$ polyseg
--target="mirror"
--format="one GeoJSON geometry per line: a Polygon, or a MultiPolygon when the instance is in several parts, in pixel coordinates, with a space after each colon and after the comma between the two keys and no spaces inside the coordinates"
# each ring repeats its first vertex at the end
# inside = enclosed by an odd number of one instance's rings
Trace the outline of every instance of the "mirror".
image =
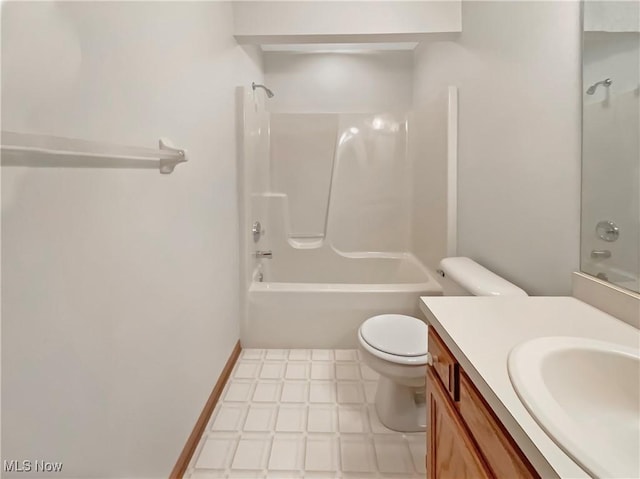
{"type": "Polygon", "coordinates": [[[582,178],[581,271],[636,292],[640,292],[640,61],[640,3],[625,1],[587,1],[583,3],[582,178]]]}

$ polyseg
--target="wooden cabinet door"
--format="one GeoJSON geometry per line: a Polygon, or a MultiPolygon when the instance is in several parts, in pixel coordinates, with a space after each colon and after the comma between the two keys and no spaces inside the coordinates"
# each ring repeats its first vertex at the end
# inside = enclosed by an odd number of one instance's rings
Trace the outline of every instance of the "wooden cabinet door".
{"type": "Polygon", "coordinates": [[[428,367],[427,376],[427,398],[429,410],[429,420],[427,426],[427,479],[483,479],[492,477],[473,441],[466,430],[446,390],[434,373],[432,367],[428,367]]]}
{"type": "Polygon", "coordinates": [[[460,400],[457,404],[460,415],[486,461],[495,476],[499,478],[522,479],[530,479],[539,478],[539,476],[491,410],[466,374],[463,371],[460,375],[460,400]]]}

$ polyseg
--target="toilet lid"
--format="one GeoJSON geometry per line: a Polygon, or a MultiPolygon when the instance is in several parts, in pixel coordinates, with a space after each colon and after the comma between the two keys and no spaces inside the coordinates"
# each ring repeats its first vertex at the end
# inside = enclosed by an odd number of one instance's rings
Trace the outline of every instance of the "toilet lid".
{"type": "Polygon", "coordinates": [[[395,314],[385,314],[369,318],[363,323],[360,329],[360,333],[363,339],[375,349],[394,355],[411,357],[427,355],[427,325],[418,319],[410,316],[395,314]]]}

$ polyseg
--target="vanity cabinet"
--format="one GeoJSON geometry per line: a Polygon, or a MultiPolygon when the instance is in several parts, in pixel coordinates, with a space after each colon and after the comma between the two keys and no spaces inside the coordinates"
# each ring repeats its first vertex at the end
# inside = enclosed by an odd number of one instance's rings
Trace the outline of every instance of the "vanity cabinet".
{"type": "Polygon", "coordinates": [[[426,385],[427,403],[429,410],[427,429],[427,479],[437,479],[532,478],[540,478],[448,349],[432,328],[429,328],[429,349],[434,359],[434,365],[427,368],[426,385]]]}

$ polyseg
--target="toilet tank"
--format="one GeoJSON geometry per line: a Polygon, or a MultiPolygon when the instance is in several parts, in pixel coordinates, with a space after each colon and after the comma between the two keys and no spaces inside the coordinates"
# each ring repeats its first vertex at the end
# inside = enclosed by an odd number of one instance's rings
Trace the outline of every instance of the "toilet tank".
{"type": "Polygon", "coordinates": [[[451,257],[443,259],[440,263],[440,270],[444,273],[444,277],[440,279],[443,289],[443,295],[448,296],[527,296],[526,292],[517,286],[492,272],[469,258],[465,257],[451,257]]]}

